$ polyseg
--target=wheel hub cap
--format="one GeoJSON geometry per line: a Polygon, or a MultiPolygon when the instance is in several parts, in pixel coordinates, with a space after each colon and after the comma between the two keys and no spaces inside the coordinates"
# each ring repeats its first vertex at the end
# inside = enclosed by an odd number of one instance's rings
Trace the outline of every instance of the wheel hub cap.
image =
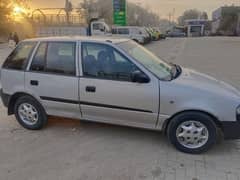
{"type": "Polygon", "coordinates": [[[23,122],[27,124],[28,125],[33,125],[37,123],[38,119],[38,113],[35,107],[30,104],[26,103],[24,103],[19,106],[18,111],[19,116],[23,122]]]}
{"type": "Polygon", "coordinates": [[[209,136],[209,134],[206,126],[200,122],[196,121],[185,121],[179,125],[176,132],[176,136],[179,143],[185,147],[189,148],[194,149],[201,147],[207,143],[209,136]]]}

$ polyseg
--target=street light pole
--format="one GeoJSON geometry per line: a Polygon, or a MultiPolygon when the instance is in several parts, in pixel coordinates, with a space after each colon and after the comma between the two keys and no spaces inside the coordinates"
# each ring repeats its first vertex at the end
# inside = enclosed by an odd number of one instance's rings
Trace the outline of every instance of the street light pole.
{"type": "Polygon", "coordinates": [[[174,23],[175,19],[175,7],[173,10],[172,19],[172,23],[174,23]]]}

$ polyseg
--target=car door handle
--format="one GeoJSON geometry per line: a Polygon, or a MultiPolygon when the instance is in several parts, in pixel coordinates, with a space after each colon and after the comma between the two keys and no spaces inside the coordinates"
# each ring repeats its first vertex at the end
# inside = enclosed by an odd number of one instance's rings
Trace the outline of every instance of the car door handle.
{"type": "Polygon", "coordinates": [[[92,92],[92,93],[96,92],[96,87],[92,86],[87,86],[86,88],[86,92],[92,92]]]}
{"type": "Polygon", "coordinates": [[[36,80],[31,80],[30,83],[32,86],[38,86],[39,82],[36,80]]]}

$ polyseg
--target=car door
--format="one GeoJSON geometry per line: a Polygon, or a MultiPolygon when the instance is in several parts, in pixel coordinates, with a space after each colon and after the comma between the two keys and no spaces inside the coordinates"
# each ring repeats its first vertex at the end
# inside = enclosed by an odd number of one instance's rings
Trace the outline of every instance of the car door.
{"type": "Polygon", "coordinates": [[[157,122],[159,106],[159,82],[154,76],[141,69],[136,65],[120,51],[108,44],[89,42],[82,42],[81,48],[82,62],[82,69],[79,87],[80,91],[80,103],[83,119],[125,125],[148,128],[154,128],[157,122]],[[146,83],[140,83],[132,82],[131,75],[135,71],[139,71],[150,78],[150,82],[146,83]]]}
{"type": "Polygon", "coordinates": [[[76,72],[77,62],[76,58],[77,56],[76,52],[77,46],[77,42],[41,42],[36,50],[35,54],[33,56],[32,61],[28,68],[28,70],[25,74],[25,86],[26,92],[33,95],[41,101],[48,115],[53,115],[74,118],[80,118],[78,87],[79,79],[76,72]]]}
{"type": "Polygon", "coordinates": [[[92,35],[104,35],[105,33],[105,29],[102,23],[98,22],[93,22],[91,26],[92,31],[92,35]]]}
{"type": "Polygon", "coordinates": [[[118,36],[122,38],[131,38],[130,33],[130,29],[128,28],[118,28],[118,36]]]}
{"type": "Polygon", "coordinates": [[[5,93],[9,95],[14,95],[14,93],[24,91],[24,72],[25,70],[31,55],[34,49],[37,44],[38,43],[33,41],[27,42],[29,41],[23,41],[18,44],[18,45],[13,51],[7,58],[2,67],[0,76],[1,82],[0,88],[3,88],[3,93],[5,93]]]}

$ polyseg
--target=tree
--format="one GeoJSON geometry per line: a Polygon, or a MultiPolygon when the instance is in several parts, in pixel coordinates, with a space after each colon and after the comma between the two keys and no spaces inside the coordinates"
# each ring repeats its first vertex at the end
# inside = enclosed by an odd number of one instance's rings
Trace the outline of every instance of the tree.
{"type": "Polygon", "coordinates": [[[195,19],[199,19],[208,20],[208,16],[207,12],[202,12],[196,9],[189,9],[191,10],[186,10],[183,14],[183,15],[178,18],[178,24],[183,26],[184,25],[186,20],[195,19]]]}
{"type": "Polygon", "coordinates": [[[70,1],[66,0],[65,5],[65,10],[67,18],[67,23],[69,26],[70,22],[70,18],[69,20],[70,16],[70,12],[71,13],[73,9],[72,4],[70,1]]]}
{"type": "MultiPolygon", "coordinates": [[[[147,10],[147,9],[130,2],[127,2],[127,21],[128,25],[139,26],[146,26],[151,25],[158,26],[160,21],[159,16],[154,13],[147,10]]],[[[103,18],[108,24],[112,24],[113,22],[113,7],[112,0],[85,0],[79,5],[86,11],[88,22],[90,21],[88,20],[94,17],[90,16],[94,13],[96,14],[97,12],[97,17],[99,18],[103,18]]]]}
{"type": "Polygon", "coordinates": [[[218,31],[220,30],[227,34],[231,35],[235,35],[237,34],[236,30],[237,32],[237,26],[238,18],[239,18],[237,13],[230,13],[226,15],[225,14],[224,19],[223,17],[218,31]]]}
{"type": "Polygon", "coordinates": [[[146,26],[159,26],[160,20],[159,16],[156,14],[152,12],[147,10],[148,9],[129,2],[127,5],[128,12],[127,13],[127,17],[128,25],[146,26]]]}
{"type": "Polygon", "coordinates": [[[183,14],[183,15],[178,18],[178,21],[179,25],[184,25],[186,20],[193,19],[200,19],[202,14],[203,13],[196,9],[189,9],[191,10],[186,10],[183,14]]]}
{"type": "Polygon", "coordinates": [[[12,17],[13,10],[16,5],[24,8],[27,9],[28,7],[29,0],[0,0],[0,33],[2,33],[4,34],[8,32],[14,22],[14,19],[12,17]]]}
{"type": "Polygon", "coordinates": [[[208,20],[208,16],[207,12],[202,12],[200,19],[207,20],[208,20]]]}
{"type": "Polygon", "coordinates": [[[90,19],[98,17],[96,18],[104,18],[106,22],[111,24],[112,22],[112,0],[84,0],[82,1],[84,2],[80,3],[80,7],[84,9],[86,13],[86,18],[88,23],[90,20],[90,19]]]}
{"type": "Polygon", "coordinates": [[[9,19],[10,14],[11,12],[10,1],[6,0],[1,0],[0,3],[0,33],[6,33],[7,29],[8,29],[7,27],[7,23],[9,19]]]}

